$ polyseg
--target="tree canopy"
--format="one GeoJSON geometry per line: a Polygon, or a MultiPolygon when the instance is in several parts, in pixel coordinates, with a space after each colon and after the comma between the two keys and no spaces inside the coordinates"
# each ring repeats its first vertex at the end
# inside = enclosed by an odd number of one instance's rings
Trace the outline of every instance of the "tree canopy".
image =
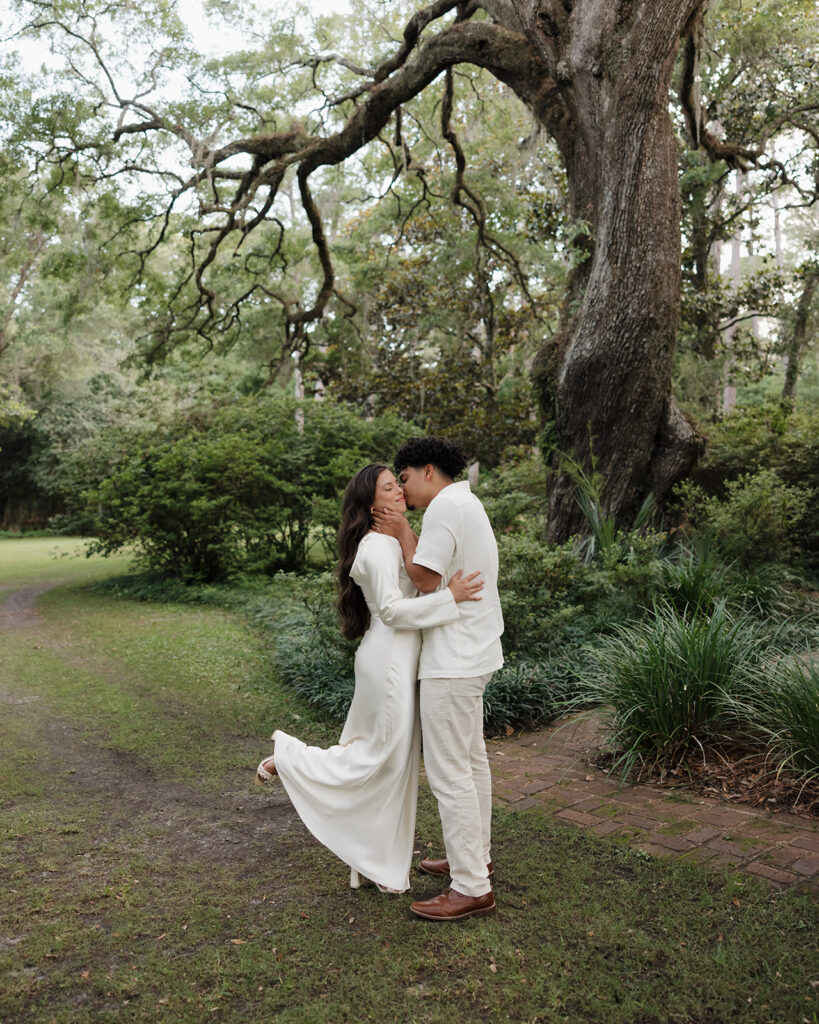
{"type": "MultiPolygon", "coordinates": [[[[805,217],[806,258],[791,267],[760,268],[742,291],[721,288],[712,253],[742,219],[759,238],[760,209],[774,201],[795,215],[814,208],[817,185],[816,11],[804,0],[779,5],[701,0],[575,0],[479,0],[371,8],[355,0],[348,14],[312,19],[296,8],[261,20],[237,4],[219,15],[244,34],[246,48],[218,59],[197,53],[173,5],[19,0],[17,28],[51,46],[49,80],[6,79],[8,158],[67,197],[73,216],[108,229],[102,246],[131,284],[129,308],[146,359],[159,361],[181,346],[253,352],[275,381],[296,352],[318,383],[351,395],[361,368],[364,400],[382,401],[402,378],[429,386],[437,368],[464,366],[475,380],[461,407],[479,424],[475,438],[500,428],[510,393],[532,366],[541,419],[540,442],[557,472],[549,495],[552,536],[573,533],[580,520],[569,477],[560,473],[562,455],[596,466],[605,479],[605,512],[627,520],[650,492],[661,500],[697,458],[701,440],[672,395],[671,377],[680,316],[682,250],[683,342],[699,358],[715,357],[726,322],[782,311],[783,274],[792,274],[793,327],[805,345],[798,299],[809,291],[816,227],[805,217]],[[731,198],[729,175],[745,172],[748,190],[731,198]],[[480,419],[477,411],[494,405],[501,419],[480,419]]],[[[498,458],[488,445],[472,454],[498,458]]]]}

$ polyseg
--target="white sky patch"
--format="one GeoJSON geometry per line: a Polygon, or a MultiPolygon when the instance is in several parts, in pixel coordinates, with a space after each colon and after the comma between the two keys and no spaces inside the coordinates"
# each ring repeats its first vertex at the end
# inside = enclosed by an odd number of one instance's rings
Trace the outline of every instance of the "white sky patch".
{"type": "MultiPolygon", "coordinates": [[[[203,55],[218,57],[243,49],[248,43],[240,27],[231,28],[229,17],[207,18],[202,0],[177,0],[177,11],[190,33],[195,47],[203,55]]],[[[45,44],[17,36],[9,39],[21,22],[20,16],[12,10],[8,0],[0,0],[0,41],[19,54],[20,66],[24,73],[33,75],[39,72],[43,65],[47,67],[53,64],[45,44]]],[[[307,7],[315,16],[350,13],[347,0],[300,0],[300,5],[307,7]]],[[[282,16],[283,0],[258,0],[253,6],[262,20],[267,15],[273,17],[282,16]]],[[[229,0],[224,5],[229,11],[229,0]]]]}
{"type": "MultiPolygon", "coordinates": [[[[229,18],[224,15],[217,19],[209,20],[205,12],[202,0],[177,0],[177,11],[190,32],[197,50],[204,55],[216,57],[225,55],[245,47],[247,42],[240,28],[230,29],[229,18]]],[[[344,14],[349,12],[348,0],[301,0],[301,6],[305,6],[315,15],[344,14]]],[[[280,0],[257,0],[253,7],[262,20],[267,13],[272,17],[281,17],[285,4],[280,0]]],[[[229,11],[229,0],[224,7],[229,11]]]]}

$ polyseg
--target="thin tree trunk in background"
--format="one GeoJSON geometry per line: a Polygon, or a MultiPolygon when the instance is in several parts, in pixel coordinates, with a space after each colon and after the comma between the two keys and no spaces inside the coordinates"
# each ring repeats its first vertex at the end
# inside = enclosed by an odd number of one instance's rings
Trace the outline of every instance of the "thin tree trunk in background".
{"type": "MultiPolygon", "coordinates": [[[[778,270],[782,271],[784,267],[784,263],[782,239],[781,218],[778,193],[775,189],[771,195],[771,204],[773,209],[774,219],[774,241],[776,265],[778,270]]],[[[789,359],[788,352],[784,351],[782,357],[784,378],[787,380],[789,359]]],[[[775,158],[775,153],[772,148],[771,159],[775,158]]]]}
{"type": "Polygon", "coordinates": [[[787,362],[782,394],[782,399],[791,399],[795,397],[797,379],[802,355],[809,343],[808,331],[811,309],[819,276],[819,268],[812,266],[806,272],[803,289],[798,302],[795,320],[786,351],[787,362]]]}
{"type": "MultiPolygon", "coordinates": [[[[736,323],[731,323],[725,330],[723,336],[723,344],[726,351],[725,377],[722,393],[722,412],[724,416],[729,413],[736,407],[736,387],[733,381],[733,371],[735,360],[733,351],[736,328],[736,323]]],[[[734,293],[738,292],[742,282],[741,256],[742,230],[742,223],[738,220],[731,243],[731,261],[729,271],[729,278],[734,293]]],[[[735,173],[735,193],[739,201],[743,190],[744,174],[738,169],[735,173]]]]}
{"type": "Polygon", "coordinates": [[[295,414],[295,421],[298,433],[303,433],[304,429],[304,410],[303,406],[304,396],[303,377],[300,365],[300,353],[297,351],[293,353],[294,367],[293,376],[294,390],[294,394],[297,404],[295,414]]]}

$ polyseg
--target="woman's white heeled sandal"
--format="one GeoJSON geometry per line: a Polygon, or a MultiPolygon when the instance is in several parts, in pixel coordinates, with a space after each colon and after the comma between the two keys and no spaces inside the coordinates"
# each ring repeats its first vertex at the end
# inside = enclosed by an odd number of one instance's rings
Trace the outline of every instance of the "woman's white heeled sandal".
{"type": "MultiPolygon", "coordinates": [[[[350,888],[357,889],[361,886],[362,877],[358,871],[354,868],[350,868],[350,888]]],[[[377,887],[380,892],[387,894],[400,894],[402,890],[393,889],[376,882],[372,883],[377,887]]]]}

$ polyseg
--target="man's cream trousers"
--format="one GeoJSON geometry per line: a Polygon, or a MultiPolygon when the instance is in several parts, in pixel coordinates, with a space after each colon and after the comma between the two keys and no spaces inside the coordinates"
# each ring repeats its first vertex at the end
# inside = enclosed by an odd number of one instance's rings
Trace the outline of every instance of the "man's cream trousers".
{"type": "Polygon", "coordinates": [[[443,835],[453,889],[472,898],[483,895],[491,890],[486,866],[490,859],[491,803],[491,776],[483,736],[483,692],[493,674],[489,673],[478,677],[459,679],[422,679],[420,685],[420,707],[424,764],[431,789],[437,800],[442,823],[443,835]]]}

